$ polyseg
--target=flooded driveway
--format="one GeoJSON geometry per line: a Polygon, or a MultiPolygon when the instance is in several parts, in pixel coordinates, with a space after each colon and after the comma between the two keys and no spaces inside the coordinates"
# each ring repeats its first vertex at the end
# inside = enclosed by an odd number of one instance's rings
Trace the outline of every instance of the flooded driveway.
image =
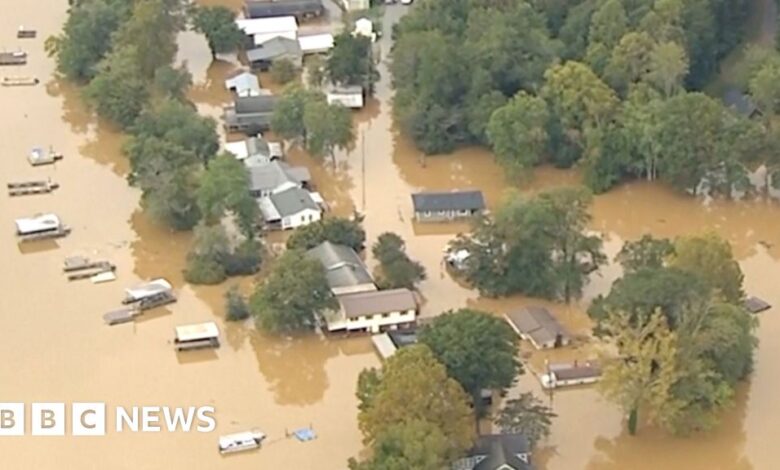
{"type": "MultiPolygon", "coordinates": [[[[138,208],[139,192],[125,185],[126,162],[120,153],[122,137],[85,111],[74,87],[52,80],[53,65],[43,54],[43,38],[58,31],[65,17],[65,1],[28,2],[0,0],[0,47],[27,49],[31,60],[25,68],[1,68],[0,74],[36,75],[43,80],[40,87],[0,88],[0,123],[6,134],[0,142],[0,172],[6,180],[50,177],[63,187],[52,195],[0,200],[0,258],[4,261],[0,279],[5,287],[0,298],[0,402],[38,402],[105,401],[108,405],[215,406],[218,427],[215,433],[110,434],[100,438],[30,437],[0,438],[3,469],[237,469],[272,468],[342,470],[348,457],[359,454],[362,444],[356,421],[355,382],[361,369],[379,364],[367,337],[328,341],[313,337],[290,339],[265,337],[248,326],[223,323],[223,286],[194,288],[183,283],[181,272],[191,237],[186,234],[173,234],[151,223],[138,208]],[[178,288],[179,302],[143,317],[134,324],[106,327],[99,317],[118,305],[124,287],[152,277],[167,277],[178,288]],[[58,242],[19,247],[12,236],[12,219],[44,211],[57,212],[74,232],[58,242]],[[217,320],[225,336],[221,349],[176,355],[171,346],[173,327],[183,323],[217,320]],[[107,258],[118,265],[118,280],[110,284],[68,283],[60,273],[63,258],[74,253],[107,258]],[[223,458],[216,453],[216,435],[246,430],[257,426],[269,435],[269,443],[260,451],[223,458]],[[52,146],[66,155],[56,166],[31,168],[24,156],[35,145],[52,146]],[[304,444],[284,437],[287,431],[311,425],[318,439],[304,444]],[[39,39],[18,41],[14,32],[20,23],[39,29],[39,39]]],[[[294,150],[289,159],[310,166],[316,184],[337,214],[363,213],[370,242],[387,229],[405,238],[410,256],[424,262],[429,277],[420,287],[425,298],[424,317],[467,305],[501,313],[507,309],[538,301],[521,298],[489,300],[453,281],[441,267],[441,252],[451,238],[468,227],[457,225],[418,225],[412,222],[411,192],[479,187],[492,209],[511,188],[525,191],[578,182],[577,173],[541,168],[531,182],[515,185],[485,150],[463,149],[452,155],[424,157],[392,128],[389,76],[383,64],[376,99],[356,116],[358,138],[354,149],[339,156],[335,168],[294,150]]],[[[775,338],[780,324],[773,310],[762,315],[756,370],[721,426],[711,433],[677,440],[644,428],[635,439],[624,434],[619,411],[591,389],[558,392],[549,399],[557,414],[551,439],[539,456],[548,470],[699,469],[745,470],[774,468],[780,454],[771,441],[780,431],[780,411],[773,400],[780,376],[780,348],[775,338]]],[[[592,229],[604,233],[608,254],[613,257],[623,242],[647,233],[670,237],[712,229],[730,241],[745,273],[746,291],[780,306],[780,212],[777,202],[712,202],[704,204],[656,185],[640,183],[623,186],[595,199],[592,229]]],[[[236,64],[228,60],[212,64],[203,39],[185,32],[179,56],[189,62],[196,82],[190,96],[203,113],[216,116],[229,98],[221,83],[236,64]]],[[[549,305],[575,332],[586,332],[590,324],[582,311],[591,297],[607,290],[620,271],[613,264],[594,277],[581,304],[549,305]]],[[[406,7],[395,5],[386,14],[384,32],[406,7]]],[[[518,388],[540,392],[534,378],[525,376],[518,388]]],[[[381,49],[389,51],[388,34],[381,49]]]]}

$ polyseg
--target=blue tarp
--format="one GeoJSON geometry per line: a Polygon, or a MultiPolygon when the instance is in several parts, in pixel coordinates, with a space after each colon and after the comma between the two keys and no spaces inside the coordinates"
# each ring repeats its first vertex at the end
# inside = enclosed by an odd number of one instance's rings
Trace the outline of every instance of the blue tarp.
{"type": "Polygon", "coordinates": [[[313,429],[309,428],[303,428],[292,432],[299,441],[304,442],[314,440],[317,436],[313,429]]]}

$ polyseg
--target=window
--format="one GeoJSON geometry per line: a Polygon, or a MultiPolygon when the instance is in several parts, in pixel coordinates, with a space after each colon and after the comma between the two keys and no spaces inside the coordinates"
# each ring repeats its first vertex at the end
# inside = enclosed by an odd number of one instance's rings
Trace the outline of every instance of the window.
{"type": "Polygon", "coordinates": [[[390,315],[390,313],[384,313],[380,316],[382,316],[382,318],[388,318],[390,315]]]}

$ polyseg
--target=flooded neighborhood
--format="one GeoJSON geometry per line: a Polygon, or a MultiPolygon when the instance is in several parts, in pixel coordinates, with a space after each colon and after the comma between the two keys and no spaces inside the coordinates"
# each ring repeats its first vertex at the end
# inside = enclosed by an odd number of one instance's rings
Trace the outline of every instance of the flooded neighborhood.
{"type": "MultiPolygon", "coordinates": [[[[192,231],[175,232],[153,220],[140,206],[141,190],[126,183],[131,164],[121,151],[127,135],[86,107],[78,87],[55,73],[56,62],[43,50],[46,38],[59,33],[67,17],[68,2],[0,0],[0,49],[9,51],[23,49],[29,55],[25,67],[2,67],[1,73],[38,78],[38,86],[0,87],[0,121],[6,137],[0,142],[0,172],[6,181],[51,180],[60,186],[46,195],[0,198],[0,254],[4,292],[0,300],[0,402],[104,402],[109,406],[214,406],[217,426],[213,432],[108,433],[100,437],[1,437],[2,469],[347,469],[347,459],[367,455],[358,420],[357,380],[362,370],[383,364],[369,334],[330,335],[312,334],[276,335],[256,329],[252,322],[225,322],[225,291],[235,283],[248,295],[257,277],[243,276],[210,287],[185,283],[183,272],[193,240],[192,231]],[[149,311],[129,323],[108,327],[101,316],[121,306],[125,288],[160,278],[170,281],[178,301],[149,311]],[[67,237],[20,244],[12,229],[14,220],[54,212],[72,231],[67,237]],[[116,268],[113,283],[70,282],[62,274],[63,261],[72,255],[110,261],[116,268]],[[220,348],[176,352],[173,347],[175,327],[215,321],[222,337],[220,348]],[[260,427],[267,437],[259,451],[222,456],[217,450],[217,437],[241,432],[260,427]],[[59,152],[63,158],[47,166],[31,166],[26,157],[34,147],[59,152]],[[17,39],[20,24],[36,28],[36,39],[17,39]],[[301,441],[290,433],[303,428],[314,430],[317,439],[301,441]]],[[[469,223],[427,224],[416,221],[411,193],[479,189],[490,213],[512,194],[532,195],[546,189],[582,184],[583,169],[540,166],[529,176],[512,176],[486,147],[464,146],[449,154],[425,155],[394,121],[392,77],[388,68],[393,24],[424,0],[411,5],[391,4],[383,10],[376,91],[353,116],[355,140],[348,150],[336,150],[335,157],[314,158],[298,146],[287,148],[286,163],[307,168],[313,185],[329,207],[324,217],[362,215],[367,248],[384,232],[395,232],[405,241],[407,255],[423,265],[428,276],[417,285],[421,321],[429,320],[446,311],[469,307],[502,316],[521,307],[544,306],[574,336],[588,338],[593,324],[586,311],[595,297],[607,294],[624,269],[614,259],[624,244],[648,234],[669,239],[712,231],[729,242],[744,276],[744,293],[780,306],[780,200],[760,194],[740,200],[691,197],[660,182],[630,181],[594,197],[588,231],[602,236],[608,263],[590,275],[581,298],[568,303],[514,295],[498,299],[485,297],[452,274],[443,259],[450,241],[470,230],[469,223]]],[[[680,438],[646,425],[637,436],[628,435],[623,412],[591,386],[546,390],[528,368],[509,392],[510,397],[530,390],[556,413],[549,438],[539,442],[533,465],[544,470],[702,469],[755,470],[775,468],[780,455],[771,442],[780,428],[780,411],[772,398],[780,381],[780,346],[774,333],[780,330],[775,308],[759,315],[754,371],[737,388],[735,401],[712,430],[680,438]]],[[[221,54],[214,62],[204,37],[188,30],[179,34],[176,62],[186,64],[194,79],[187,96],[201,114],[217,120],[222,144],[243,140],[240,134],[225,134],[220,121],[224,107],[234,100],[224,81],[242,67],[235,54],[221,54]]],[[[585,360],[594,354],[587,344],[577,342],[568,350],[538,352],[522,345],[521,362],[539,365],[546,359],[585,360]]],[[[242,8],[244,1],[200,0],[198,4],[242,8]]],[[[289,232],[268,234],[267,247],[282,246],[289,232]]],[[[333,28],[341,29],[339,9],[326,0],[333,28]]],[[[364,256],[369,269],[378,265],[368,249],[364,256]]]]}

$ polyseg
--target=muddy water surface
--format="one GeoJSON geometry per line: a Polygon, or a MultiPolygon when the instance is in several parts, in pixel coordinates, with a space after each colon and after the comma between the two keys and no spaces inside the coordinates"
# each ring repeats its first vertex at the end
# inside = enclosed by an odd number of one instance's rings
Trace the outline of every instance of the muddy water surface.
{"type": "MultiPolygon", "coordinates": [[[[0,89],[0,122],[7,135],[0,142],[0,173],[8,180],[50,176],[63,186],[54,195],[0,201],[0,217],[8,229],[0,231],[0,257],[6,267],[0,275],[6,290],[0,300],[0,359],[0,401],[106,401],[110,405],[214,405],[217,410],[217,433],[110,434],[100,438],[7,438],[0,440],[4,469],[127,468],[158,469],[343,468],[345,460],[362,449],[356,421],[355,380],[361,368],[379,365],[367,338],[327,341],[316,338],[276,339],[256,333],[247,325],[223,324],[222,287],[194,288],[183,283],[181,272],[190,238],[187,234],[172,234],[153,223],[138,208],[139,193],[124,182],[127,164],[120,154],[122,135],[92,118],[82,105],[75,88],[52,79],[52,63],[43,56],[42,39],[19,41],[13,36],[17,26],[33,19],[41,37],[57,32],[65,16],[65,2],[46,2],[48,15],[41,17],[38,3],[0,0],[0,47],[24,47],[30,54],[29,66],[3,69],[2,74],[37,75],[46,86],[0,89]],[[159,275],[169,279],[179,288],[179,303],[149,314],[134,324],[110,328],[103,326],[99,316],[117,305],[125,286],[159,275]],[[19,247],[11,235],[13,218],[53,210],[74,228],[72,235],[58,242],[19,247]],[[172,328],[178,324],[211,320],[220,322],[225,342],[220,350],[177,355],[171,349],[172,328]],[[118,264],[118,281],[102,285],[65,282],[59,270],[63,257],[78,253],[108,258],[118,264]],[[269,434],[270,443],[261,451],[221,459],[215,451],[216,434],[240,431],[257,426],[269,434]],[[67,155],[57,166],[30,168],[23,157],[33,145],[53,146],[67,155]],[[284,438],[285,431],[311,424],[320,437],[306,444],[284,438]]],[[[474,148],[425,159],[392,128],[387,70],[383,69],[376,100],[356,115],[358,140],[353,150],[338,155],[336,163],[316,161],[294,149],[289,160],[310,167],[317,186],[337,214],[363,213],[370,242],[387,229],[404,236],[411,256],[424,262],[429,277],[421,286],[425,317],[466,305],[496,312],[539,301],[522,298],[489,300],[451,280],[440,264],[442,249],[465,225],[415,225],[409,195],[412,191],[480,188],[493,209],[510,188],[529,191],[578,181],[576,173],[542,168],[528,184],[508,181],[489,153],[474,148]]],[[[680,440],[643,428],[641,438],[626,437],[618,410],[602,401],[594,389],[570,390],[547,397],[559,415],[541,459],[546,469],[772,469],[778,456],[772,441],[780,430],[780,413],[774,403],[780,369],[777,335],[780,324],[770,311],[762,316],[756,372],[715,432],[680,440]]],[[[648,232],[669,237],[713,229],[732,243],[745,273],[747,291],[780,305],[775,279],[780,278],[780,209],[775,202],[702,203],[654,185],[632,184],[595,198],[592,229],[605,235],[608,254],[613,257],[623,242],[648,232]]],[[[238,66],[230,57],[213,63],[203,40],[186,32],[180,39],[180,59],[188,62],[195,80],[190,96],[202,113],[216,117],[229,99],[222,80],[238,66]]],[[[546,303],[575,333],[586,334],[589,326],[584,310],[587,300],[605,291],[621,271],[612,265],[593,277],[582,303],[568,306],[546,303]]],[[[526,374],[513,392],[530,389],[540,393],[535,380],[526,374]]],[[[405,8],[399,5],[388,10],[385,32],[405,8]]],[[[584,347],[561,354],[568,358],[592,354],[584,347]]]]}

